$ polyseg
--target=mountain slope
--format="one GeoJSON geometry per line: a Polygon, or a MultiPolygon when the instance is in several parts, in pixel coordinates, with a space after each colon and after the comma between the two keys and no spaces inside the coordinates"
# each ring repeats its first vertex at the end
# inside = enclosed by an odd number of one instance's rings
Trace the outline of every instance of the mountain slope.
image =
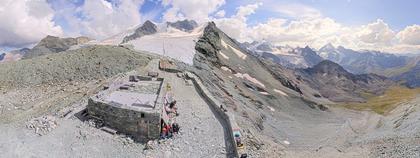
{"type": "MultiPolygon", "coordinates": [[[[31,49],[26,50],[25,49],[21,59],[28,59],[48,54],[56,53],[68,50],[69,49],[73,46],[81,44],[84,44],[92,40],[86,37],[68,38],[61,38],[52,36],[48,36],[43,39],[35,46],[31,49]]],[[[20,50],[18,51],[22,52],[24,51],[20,50]]]]}
{"type": "Polygon", "coordinates": [[[63,83],[75,81],[79,81],[82,82],[106,77],[110,77],[119,73],[128,71],[140,66],[145,66],[150,58],[144,55],[122,47],[114,46],[89,46],[75,50],[71,50],[60,53],[51,54],[30,59],[7,63],[0,63],[0,85],[2,88],[9,87],[22,87],[52,83],[63,83]]]}
{"type": "Polygon", "coordinates": [[[189,32],[193,30],[197,27],[198,27],[197,21],[196,23],[194,20],[188,20],[186,19],[182,21],[171,22],[167,22],[167,25],[174,28],[178,29],[185,32],[189,32]]]}
{"type": "Polygon", "coordinates": [[[325,97],[333,101],[340,102],[363,102],[367,100],[366,95],[378,95],[383,93],[387,88],[393,84],[393,82],[385,77],[373,74],[365,74],[355,75],[348,72],[341,66],[331,61],[325,60],[311,68],[301,69],[298,71],[296,73],[301,81],[305,82],[313,88],[319,90],[320,94],[325,97]]]}
{"type": "Polygon", "coordinates": [[[0,53],[0,61],[2,61],[6,55],[6,53],[2,53],[1,55],[0,53]]]}
{"type": "Polygon", "coordinates": [[[401,74],[393,77],[393,79],[397,80],[398,81],[403,81],[405,85],[411,88],[413,88],[420,87],[420,61],[418,61],[416,65],[408,70],[408,71],[401,74]]]}
{"type": "MultiPolygon", "coordinates": [[[[153,53],[170,57],[191,65],[193,64],[193,59],[195,52],[195,45],[198,38],[202,36],[205,24],[200,25],[189,32],[182,28],[176,28],[172,27],[166,23],[160,24],[155,24],[149,21],[144,24],[138,29],[143,30],[143,27],[147,26],[147,28],[153,28],[151,32],[145,33],[136,34],[136,33],[131,36],[126,36],[131,39],[122,45],[133,46],[134,50],[141,51],[147,51],[153,53]],[[140,34],[142,36],[136,36],[140,34]]],[[[178,27],[178,25],[182,26],[183,22],[171,24],[178,27]]],[[[192,21],[185,21],[189,23],[192,21]]]]}
{"type": "Polygon", "coordinates": [[[148,19],[142,26],[136,29],[134,33],[123,38],[123,41],[120,43],[125,43],[132,40],[143,37],[144,36],[154,34],[157,32],[157,26],[150,21],[148,19]]]}

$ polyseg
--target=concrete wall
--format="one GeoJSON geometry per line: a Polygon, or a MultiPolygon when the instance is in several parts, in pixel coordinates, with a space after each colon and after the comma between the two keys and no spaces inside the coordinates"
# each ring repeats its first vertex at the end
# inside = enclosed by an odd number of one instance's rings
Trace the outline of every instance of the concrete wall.
{"type": "Polygon", "coordinates": [[[142,112],[125,109],[112,106],[102,102],[96,101],[94,99],[90,98],[88,102],[87,111],[89,115],[94,116],[104,121],[105,125],[115,129],[120,132],[130,135],[138,141],[144,142],[151,139],[155,139],[159,138],[160,134],[160,113],[154,112],[142,112]]]}
{"type": "Polygon", "coordinates": [[[226,147],[227,155],[228,158],[237,157],[239,157],[236,145],[236,142],[233,135],[231,119],[230,119],[228,114],[220,109],[220,105],[222,105],[222,103],[215,99],[213,96],[202,83],[200,79],[194,74],[189,72],[186,72],[186,76],[193,81],[195,87],[199,93],[206,101],[210,106],[212,110],[224,128],[225,134],[225,143],[226,147]]]}

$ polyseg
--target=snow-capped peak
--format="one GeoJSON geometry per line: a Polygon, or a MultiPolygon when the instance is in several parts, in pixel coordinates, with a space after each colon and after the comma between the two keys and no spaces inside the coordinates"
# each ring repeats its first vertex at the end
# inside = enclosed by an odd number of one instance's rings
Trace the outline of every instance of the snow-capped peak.
{"type": "Polygon", "coordinates": [[[327,44],[322,47],[321,47],[319,51],[332,51],[336,49],[331,43],[329,43],[327,44]]]}

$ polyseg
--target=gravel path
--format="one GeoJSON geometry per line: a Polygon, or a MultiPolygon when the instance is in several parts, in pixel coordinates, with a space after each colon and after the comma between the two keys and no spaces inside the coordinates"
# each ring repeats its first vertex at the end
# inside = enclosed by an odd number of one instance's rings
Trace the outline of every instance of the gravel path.
{"type": "MultiPolygon", "coordinates": [[[[211,110],[209,106],[200,96],[192,84],[187,84],[184,79],[178,77],[174,74],[170,73],[160,72],[160,76],[165,78],[165,82],[171,85],[174,96],[177,101],[178,111],[181,114],[175,119],[181,127],[181,132],[174,139],[170,139],[155,147],[159,150],[146,151],[146,155],[150,155],[160,157],[164,156],[175,157],[226,157],[224,134],[223,128],[211,110]]],[[[152,60],[147,69],[157,71],[158,60],[152,60]]]]}
{"type": "Polygon", "coordinates": [[[181,125],[181,131],[179,135],[176,135],[174,139],[170,139],[157,146],[155,150],[147,151],[145,155],[150,155],[160,157],[164,156],[175,157],[225,157],[226,152],[225,147],[223,128],[214,115],[206,103],[199,95],[193,86],[185,86],[184,80],[173,76],[168,82],[172,83],[172,90],[177,101],[179,115],[175,120],[181,125]]]}

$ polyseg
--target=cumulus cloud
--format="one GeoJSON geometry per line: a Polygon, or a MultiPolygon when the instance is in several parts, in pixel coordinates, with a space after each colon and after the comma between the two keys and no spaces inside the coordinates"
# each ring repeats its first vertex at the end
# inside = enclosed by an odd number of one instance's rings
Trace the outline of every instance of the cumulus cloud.
{"type": "Polygon", "coordinates": [[[399,39],[401,43],[411,45],[420,45],[420,25],[412,25],[407,27],[403,30],[399,32],[397,36],[399,39]]]}
{"type": "Polygon", "coordinates": [[[330,18],[323,16],[321,12],[310,7],[295,4],[282,6],[278,5],[273,8],[268,7],[259,3],[238,7],[236,14],[230,17],[218,18],[214,19],[216,23],[225,33],[241,42],[262,41],[267,41],[279,45],[286,45],[303,47],[307,45],[317,49],[328,43],[339,45],[356,50],[363,49],[367,49],[383,51],[395,53],[405,52],[420,52],[420,26],[416,25],[410,26],[399,32],[392,30],[386,22],[381,19],[372,22],[365,25],[349,27],[341,24],[330,18]],[[253,26],[247,25],[247,19],[249,15],[254,14],[259,7],[263,9],[273,9],[279,13],[288,15],[287,18],[272,18],[253,26]],[[277,10],[282,7],[284,10],[277,10]]]}
{"type": "MultiPolygon", "coordinates": [[[[320,11],[314,8],[304,5],[296,3],[292,4],[285,4],[273,5],[268,5],[264,7],[268,9],[282,14],[288,17],[297,19],[310,18],[310,19],[317,18],[321,17],[322,15],[320,11]]],[[[272,2],[270,3],[275,3],[276,4],[276,2],[272,2]]]]}
{"type": "Polygon", "coordinates": [[[359,36],[360,40],[367,43],[376,44],[390,44],[393,39],[395,38],[395,34],[394,31],[389,28],[388,24],[386,24],[383,20],[379,19],[375,22],[362,27],[361,31],[358,33],[360,34],[359,36]]]}
{"type": "Polygon", "coordinates": [[[225,16],[226,12],[223,10],[221,10],[219,11],[214,15],[218,18],[221,18],[225,16]]]}
{"type": "Polygon", "coordinates": [[[58,0],[56,1],[52,1],[52,5],[55,6],[54,9],[57,10],[56,18],[65,22],[67,32],[66,33],[71,36],[78,35],[85,35],[94,38],[99,39],[103,39],[121,32],[140,24],[141,20],[141,16],[139,12],[139,8],[143,2],[143,0],[124,0],[118,1],[111,3],[107,1],[103,0],[93,0],[85,1],[82,6],[77,6],[69,1],[63,0],[58,0]]]}
{"type": "Polygon", "coordinates": [[[187,2],[184,0],[163,0],[162,3],[165,6],[170,6],[170,7],[163,15],[163,20],[166,21],[174,21],[186,19],[190,19],[195,20],[199,22],[204,22],[209,20],[209,15],[217,11],[219,7],[225,4],[225,0],[190,0],[187,2]]]}
{"type": "Polygon", "coordinates": [[[250,30],[249,29],[247,25],[247,16],[254,14],[258,7],[262,5],[262,3],[254,3],[256,4],[251,4],[243,6],[238,7],[237,9],[237,13],[234,15],[228,18],[223,18],[211,19],[216,23],[218,27],[230,36],[237,39],[241,41],[247,41],[251,40],[249,36],[248,35],[250,30]]]}
{"type": "Polygon", "coordinates": [[[53,22],[54,12],[52,8],[48,4],[45,0],[30,0],[26,1],[4,0],[0,0],[1,5],[0,8],[0,47],[22,47],[27,45],[38,41],[42,38],[48,35],[56,35],[58,36],[63,34],[62,28],[58,26],[53,22]]]}
{"type": "Polygon", "coordinates": [[[409,26],[400,31],[392,30],[386,22],[380,19],[364,25],[356,26],[345,26],[328,17],[323,16],[321,11],[306,5],[295,3],[285,3],[273,0],[261,0],[256,3],[237,7],[234,14],[227,17],[226,10],[220,10],[225,4],[226,0],[191,0],[187,2],[183,0],[156,0],[162,4],[163,13],[155,11],[149,15],[141,15],[139,10],[144,0],[118,0],[114,1],[102,0],[87,0],[79,4],[66,0],[24,0],[20,1],[6,0],[0,0],[1,4],[0,9],[0,47],[19,47],[37,42],[46,35],[65,36],[73,36],[84,35],[101,40],[139,25],[144,17],[153,17],[161,13],[163,21],[172,21],[188,19],[195,20],[199,22],[215,21],[218,27],[230,36],[242,42],[260,41],[265,40],[279,45],[304,46],[308,45],[315,48],[319,48],[328,43],[339,45],[354,49],[371,49],[394,52],[420,52],[420,25],[409,26]],[[271,18],[250,26],[248,20],[249,16],[258,12],[260,10],[265,10],[274,14],[277,18],[271,18]]]}

